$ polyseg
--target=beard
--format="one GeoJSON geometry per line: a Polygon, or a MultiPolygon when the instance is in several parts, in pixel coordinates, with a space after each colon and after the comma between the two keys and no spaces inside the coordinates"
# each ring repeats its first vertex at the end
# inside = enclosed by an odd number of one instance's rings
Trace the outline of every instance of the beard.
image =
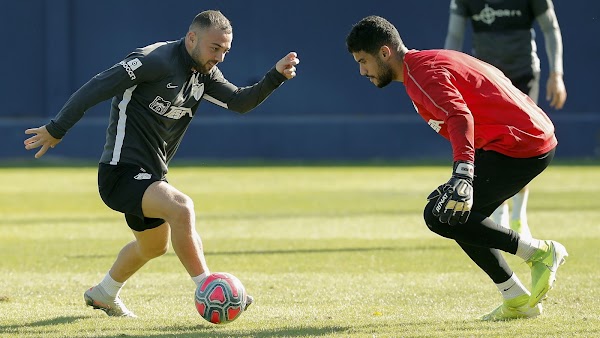
{"type": "Polygon", "coordinates": [[[205,74],[209,74],[211,69],[217,64],[213,62],[207,62],[201,65],[199,64],[197,69],[200,73],[205,74]]]}
{"type": "Polygon", "coordinates": [[[379,68],[379,73],[375,78],[377,81],[375,85],[379,88],[383,88],[388,85],[393,81],[393,73],[391,67],[378,58],[377,61],[379,68]]]}
{"type": "Polygon", "coordinates": [[[192,50],[191,55],[192,58],[195,64],[195,70],[203,74],[209,74],[211,69],[216,65],[216,61],[208,61],[203,63],[199,50],[192,50]]]}

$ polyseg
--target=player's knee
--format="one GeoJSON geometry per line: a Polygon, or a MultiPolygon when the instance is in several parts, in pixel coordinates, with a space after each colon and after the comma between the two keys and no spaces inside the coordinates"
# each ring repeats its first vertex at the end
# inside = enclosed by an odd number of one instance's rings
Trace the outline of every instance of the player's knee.
{"type": "Polygon", "coordinates": [[[177,226],[180,224],[187,224],[191,220],[195,218],[194,204],[191,198],[184,194],[180,194],[174,197],[175,205],[171,211],[171,216],[168,222],[173,226],[177,226]]]}
{"type": "Polygon", "coordinates": [[[433,203],[429,202],[430,203],[427,203],[423,211],[423,217],[426,224],[430,229],[438,222],[437,217],[434,216],[432,212],[433,208],[433,203]]]}
{"type": "Polygon", "coordinates": [[[445,236],[445,234],[448,229],[448,224],[444,224],[439,221],[438,217],[434,216],[432,210],[433,212],[433,208],[434,202],[430,202],[424,207],[423,215],[425,223],[430,230],[435,233],[440,235],[445,236]]]}
{"type": "Polygon", "coordinates": [[[159,257],[163,255],[168,251],[169,245],[168,241],[161,241],[156,243],[146,244],[140,246],[139,251],[142,257],[147,259],[151,259],[159,257]]]}
{"type": "Polygon", "coordinates": [[[431,232],[436,232],[436,229],[439,228],[439,221],[436,219],[435,219],[433,215],[427,214],[425,211],[424,215],[424,219],[425,223],[429,230],[433,231],[431,232]]]}

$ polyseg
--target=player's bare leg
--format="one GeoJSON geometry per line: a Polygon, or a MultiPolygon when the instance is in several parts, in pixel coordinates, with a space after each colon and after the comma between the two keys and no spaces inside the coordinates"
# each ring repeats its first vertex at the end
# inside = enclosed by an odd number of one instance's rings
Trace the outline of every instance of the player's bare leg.
{"type": "MultiPolygon", "coordinates": [[[[194,282],[198,284],[210,273],[205,258],[201,239],[195,228],[195,214],[193,200],[166,182],[155,182],[145,192],[142,202],[142,208],[145,216],[152,218],[160,218],[165,220],[169,223],[171,230],[171,242],[174,250],[194,282]]],[[[246,308],[253,302],[253,298],[248,294],[246,308]]]]}
{"type": "Polygon", "coordinates": [[[195,229],[195,215],[193,203],[190,198],[167,183],[160,181],[152,184],[146,191],[142,200],[142,209],[145,217],[163,219],[167,221],[158,227],[139,232],[133,231],[136,239],[123,247],[109,272],[98,285],[87,290],[84,295],[87,304],[104,311],[110,316],[119,316],[136,317],[133,313],[127,309],[120,299],[119,294],[126,281],[148,261],[164,254],[168,249],[170,238],[174,249],[180,260],[194,281],[198,283],[209,273],[203,253],[201,240],[195,229]]]}
{"type": "Polygon", "coordinates": [[[168,249],[170,233],[169,225],[165,223],[156,228],[146,230],[141,232],[133,231],[136,240],[129,243],[123,247],[109,272],[99,284],[91,288],[85,292],[84,297],[86,304],[97,309],[101,309],[106,312],[109,316],[114,316],[137,317],[131,311],[127,309],[121,300],[119,294],[126,281],[147,262],[152,259],[163,255],[168,249]]]}
{"type": "Polygon", "coordinates": [[[136,231],[132,231],[136,239],[125,246],[120,252],[109,273],[114,280],[118,282],[124,282],[128,279],[146,263],[152,259],[161,256],[167,252],[169,246],[170,230],[168,223],[164,223],[158,227],[140,232],[136,231]]]}
{"type": "Polygon", "coordinates": [[[192,278],[202,275],[209,272],[205,259],[201,240],[195,228],[195,214],[193,200],[169,184],[161,181],[152,184],[146,191],[142,200],[142,209],[145,216],[151,218],[159,218],[163,219],[170,225],[171,233],[171,242],[174,250],[181,262],[192,278]]]}

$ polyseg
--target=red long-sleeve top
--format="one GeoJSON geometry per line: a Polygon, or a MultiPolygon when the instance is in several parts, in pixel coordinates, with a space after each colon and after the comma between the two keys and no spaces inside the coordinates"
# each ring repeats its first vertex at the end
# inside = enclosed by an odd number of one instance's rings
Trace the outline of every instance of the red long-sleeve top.
{"type": "Polygon", "coordinates": [[[404,57],[404,84],[407,92],[419,114],[438,133],[449,140],[452,146],[454,161],[461,160],[473,162],[475,149],[492,150],[511,157],[526,158],[543,154],[553,149],[557,144],[553,124],[546,114],[525,94],[521,92],[496,68],[464,53],[448,50],[410,50],[404,57]]]}

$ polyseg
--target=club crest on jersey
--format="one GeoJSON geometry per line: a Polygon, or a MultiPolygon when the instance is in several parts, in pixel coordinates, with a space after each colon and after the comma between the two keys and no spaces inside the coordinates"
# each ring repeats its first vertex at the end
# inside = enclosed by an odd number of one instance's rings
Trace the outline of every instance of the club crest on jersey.
{"type": "Polygon", "coordinates": [[[445,123],[443,121],[433,120],[431,119],[427,122],[430,127],[438,133],[439,133],[442,127],[442,123],[443,124],[445,123]]]}
{"type": "Polygon", "coordinates": [[[202,97],[204,90],[204,83],[197,83],[197,82],[192,85],[191,93],[194,98],[198,101],[202,97]]]}
{"type": "Polygon", "coordinates": [[[163,99],[162,97],[158,96],[150,103],[149,108],[155,112],[161,115],[164,115],[168,110],[171,105],[171,102],[163,99]]]}

